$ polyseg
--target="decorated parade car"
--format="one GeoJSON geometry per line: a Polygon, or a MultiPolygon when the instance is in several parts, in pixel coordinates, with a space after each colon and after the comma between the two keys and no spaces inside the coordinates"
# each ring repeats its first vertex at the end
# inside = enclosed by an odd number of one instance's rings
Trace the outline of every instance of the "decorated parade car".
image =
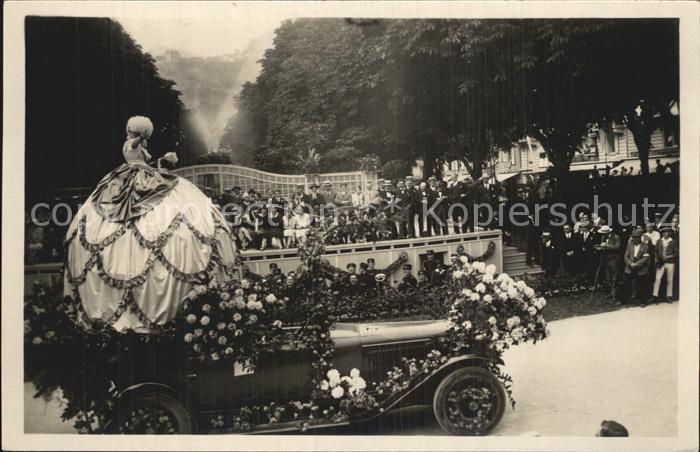
{"type": "MultiPolygon", "coordinates": [[[[499,235],[475,233],[426,241],[422,238],[354,248],[326,248],[337,227],[331,218],[318,218],[295,253],[298,266],[283,280],[264,278],[253,256],[241,256],[229,225],[211,200],[188,181],[147,165],[150,158],[145,146],[154,126],[147,117],[129,119],[123,153],[127,162],[104,177],[70,224],[65,239],[66,257],[62,284],[36,286],[25,300],[25,378],[37,387],[36,396],[49,397],[59,389],[66,400],[63,417],[84,433],[125,433],[280,432],[368,422],[386,412],[407,405],[432,405],[438,423],[450,434],[486,435],[502,418],[507,398],[514,407],[510,377],[501,369],[503,351],[513,345],[541,340],[548,336],[542,310],[546,303],[532,288],[500,271],[499,235]],[[400,265],[434,264],[448,252],[453,258],[439,283],[396,289],[387,281],[400,265]],[[383,257],[374,280],[363,289],[345,287],[341,257],[357,251],[383,257]],[[386,323],[388,319],[406,319],[417,315],[421,320],[386,323]]],[[[285,266],[291,257],[264,255],[257,260],[286,259],[285,266]]]]}
{"type": "MultiPolygon", "coordinates": [[[[197,433],[217,427],[221,430],[257,433],[275,433],[291,430],[300,430],[300,420],[304,422],[303,430],[369,421],[391,410],[410,405],[431,405],[440,426],[448,433],[458,435],[482,435],[494,428],[503,416],[506,404],[506,394],[501,383],[491,372],[485,358],[466,354],[443,360],[431,371],[420,376],[405,390],[396,392],[368,410],[353,410],[341,419],[321,416],[327,409],[321,401],[318,405],[318,420],[298,419],[254,425],[235,425],[236,414],[244,406],[293,406],[294,401],[309,399],[313,388],[311,378],[313,359],[311,350],[301,350],[293,346],[283,346],[261,356],[255,370],[248,370],[241,362],[224,360],[205,362],[187,360],[186,354],[167,356],[149,354],[147,345],[136,352],[131,349],[124,356],[127,372],[122,378],[124,386],[120,391],[117,414],[109,430],[117,432],[147,433],[156,431],[141,414],[139,423],[133,421],[135,413],[149,412],[171,426],[174,433],[197,433]]],[[[406,359],[425,357],[430,351],[431,339],[447,332],[447,321],[409,321],[405,322],[336,325],[331,334],[335,350],[334,363],[340,375],[352,375],[352,369],[362,369],[364,379],[378,382],[406,359]]],[[[366,388],[367,394],[374,397],[381,388],[366,388]]]]}

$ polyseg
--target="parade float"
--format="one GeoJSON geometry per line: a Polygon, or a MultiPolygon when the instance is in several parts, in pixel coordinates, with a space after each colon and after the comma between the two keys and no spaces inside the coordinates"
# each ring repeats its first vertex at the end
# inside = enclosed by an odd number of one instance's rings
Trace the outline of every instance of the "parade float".
{"type": "MultiPolygon", "coordinates": [[[[361,244],[366,247],[384,246],[399,254],[395,261],[378,272],[372,289],[349,295],[326,282],[343,271],[332,264],[326,248],[338,225],[320,217],[297,252],[296,275],[283,281],[260,276],[250,269],[236,248],[231,229],[209,197],[188,180],[150,166],[151,157],[145,146],[154,126],[147,117],[133,117],[127,124],[123,152],[126,162],[105,176],[77,213],[67,231],[63,284],[34,284],[32,295],[25,297],[25,379],[37,387],[36,396],[50,397],[59,389],[66,402],[63,414],[81,432],[112,433],[269,433],[363,423],[404,405],[431,404],[439,424],[448,434],[485,435],[502,419],[508,397],[513,405],[510,377],[502,371],[502,352],[510,346],[544,339],[548,333],[542,312],[546,302],[522,281],[516,282],[495,265],[482,262],[493,255],[493,245],[476,257],[461,247],[444,283],[403,291],[393,289],[388,280],[401,263],[418,256],[427,243],[361,244]]],[[[440,238],[446,246],[458,246],[459,238],[440,238]]]]}
{"type": "MultiPolygon", "coordinates": [[[[37,284],[25,305],[26,378],[37,386],[37,395],[48,396],[59,388],[67,402],[63,416],[83,432],[108,433],[268,433],[311,430],[365,422],[405,405],[431,405],[440,426],[449,434],[482,435],[492,430],[503,416],[508,398],[513,406],[510,377],[503,371],[502,352],[511,346],[544,339],[548,332],[541,312],[546,303],[530,288],[478,260],[462,254],[446,284],[402,294],[393,290],[347,298],[330,291],[322,275],[327,267],[324,242],[334,225],[322,224],[312,231],[304,247],[299,250],[298,278],[293,287],[276,286],[251,277],[235,277],[244,266],[239,256],[228,269],[228,277],[217,278],[218,272],[204,272],[196,279],[188,275],[189,287],[182,298],[158,299],[174,314],[167,320],[149,319],[136,302],[117,304],[101,313],[105,321],[86,322],[86,292],[64,297],[63,288],[37,284]],[[132,316],[141,328],[115,329],[115,313],[132,316]],[[426,320],[380,321],[389,318],[400,319],[417,315],[426,320]]],[[[112,281],[96,262],[90,269],[107,285],[112,281]]],[[[78,229],[76,243],[90,252],[78,229]]],[[[139,290],[130,284],[125,290],[139,290]]]]}

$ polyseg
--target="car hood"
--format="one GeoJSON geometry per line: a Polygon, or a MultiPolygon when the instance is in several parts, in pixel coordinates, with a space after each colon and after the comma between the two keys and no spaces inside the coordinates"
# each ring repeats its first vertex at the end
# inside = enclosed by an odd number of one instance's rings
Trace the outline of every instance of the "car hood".
{"type": "Polygon", "coordinates": [[[332,332],[332,339],[339,345],[348,342],[359,342],[363,345],[411,341],[427,339],[444,334],[449,326],[448,320],[428,320],[426,321],[407,321],[397,322],[363,323],[359,324],[353,323],[340,323],[335,325],[335,329],[332,332]]]}

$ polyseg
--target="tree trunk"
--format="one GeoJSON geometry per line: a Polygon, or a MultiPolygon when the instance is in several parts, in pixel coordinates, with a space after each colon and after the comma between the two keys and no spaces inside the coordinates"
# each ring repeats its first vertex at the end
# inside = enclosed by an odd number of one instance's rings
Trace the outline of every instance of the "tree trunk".
{"type": "Polygon", "coordinates": [[[569,172],[570,164],[567,160],[564,159],[553,162],[553,174],[555,182],[553,192],[555,198],[555,202],[562,202],[567,203],[569,191],[569,172]]]}

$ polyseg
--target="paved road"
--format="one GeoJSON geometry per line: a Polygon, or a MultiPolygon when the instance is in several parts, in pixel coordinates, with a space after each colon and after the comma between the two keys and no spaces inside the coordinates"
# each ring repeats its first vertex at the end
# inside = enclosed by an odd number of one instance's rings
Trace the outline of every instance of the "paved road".
{"type": "MultiPolygon", "coordinates": [[[[528,435],[553,436],[593,436],[602,419],[613,419],[625,425],[633,436],[675,436],[677,429],[677,338],[678,304],[664,304],[556,321],[550,324],[552,336],[541,344],[520,346],[508,351],[505,356],[506,370],[514,379],[513,392],[517,402],[515,411],[508,408],[503,419],[491,434],[505,436],[528,435]]],[[[361,429],[362,434],[442,435],[429,409],[416,407],[403,410],[386,418],[381,425],[361,429]]],[[[58,405],[32,399],[31,384],[25,387],[25,428],[27,432],[72,432],[70,424],[60,422],[58,405]]]]}

